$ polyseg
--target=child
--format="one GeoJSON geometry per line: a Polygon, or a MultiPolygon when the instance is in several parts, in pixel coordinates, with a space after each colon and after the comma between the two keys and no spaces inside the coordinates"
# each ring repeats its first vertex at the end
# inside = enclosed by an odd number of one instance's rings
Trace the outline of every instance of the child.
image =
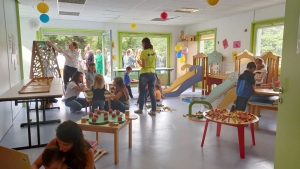
{"type": "Polygon", "coordinates": [[[60,151],[58,147],[56,146],[52,146],[45,148],[45,149],[42,154],[42,163],[45,169],[66,169],[69,167],[63,162],[64,160],[64,153],[60,151]]]}
{"type": "Polygon", "coordinates": [[[94,82],[95,74],[96,76],[95,69],[96,71],[95,67],[95,63],[90,63],[88,67],[88,71],[86,75],[86,86],[90,89],[92,89],[92,86],[94,82]]]}
{"type": "Polygon", "coordinates": [[[156,73],[155,72],[156,80],[156,84],[159,85],[159,90],[161,94],[161,98],[165,99],[163,98],[165,98],[163,95],[162,90],[162,86],[161,88],[162,84],[161,79],[158,77],[156,73]]]}
{"type": "Polygon", "coordinates": [[[132,100],[133,98],[133,97],[130,84],[131,82],[130,77],[129,76],[132,70],[132,69],[129,65],[126,69],[126,71],[124,75],[124,84],[126,87],[129,93],[129,95],[131,98],[132,100]]]}
{"type": "Polygon", "coordinates": [[[157,102],[160,102],[162,96],[160,90],[161,87],[157,84],[155,86],[155,91],[154,92],[156,99],[157,102]]]}
{"type": "Polygon", "coordinates": [[[237,97],[236,100],[236,110],[245,111],[247,103],[254,89],[255,81],[254,76],[256,75],[253,73],[256,69],[256,66],[254,62],[249,62],[247,65],[247,70],[243,71],[245,72],[239,76],[237,85],[236,90],[237,97]]]}
{"type": "Polygon", "coordinates": [[[263,81],[267,74],[267,68],[266,70],[264,62],[261,58],[257,58],[254,60],[256,65],[256,70],[254,71],[255,77],[254,76],[255,80],[255,85],[258,86],[262,86],[263,81]]]}
{"type": "Polygon", "coordinates": [[[94,80],[93,87],[92,85],[93,97],[92,107],[93,113],[95,109],[99,107],[99,110],[104,110],[105,102],[105,97],[104,95],[106,90],[105,89],[104,82],[105,84],[103,76],[99,74],[96,74],[94,80]]]}

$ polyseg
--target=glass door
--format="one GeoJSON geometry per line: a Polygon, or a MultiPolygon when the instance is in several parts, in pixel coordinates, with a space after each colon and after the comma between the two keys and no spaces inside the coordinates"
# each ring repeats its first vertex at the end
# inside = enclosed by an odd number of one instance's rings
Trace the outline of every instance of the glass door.
{"type": "Polygon", "coordinates": [[[103,69],[105,81],[112,81],[113,77],[113,66],[112,55],[113,57],[112,48],[112,30],[105,32],[102,35],[102,51],[104,59],[103,65],[103,69]]]}

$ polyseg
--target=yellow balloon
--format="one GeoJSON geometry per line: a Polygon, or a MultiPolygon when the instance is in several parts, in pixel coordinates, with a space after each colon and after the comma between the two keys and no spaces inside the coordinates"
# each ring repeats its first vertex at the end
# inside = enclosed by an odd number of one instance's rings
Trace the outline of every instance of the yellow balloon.
{"type": "Polygon", "coordinates": [[[212,6],[216,6],[214,5],[218,4],[219,0],[207,0],[207,3],[212,6]]]}
{"type": "Polygon", "coordinates": [[[132,29],[136,29],[137,26],[136,23],[132,23],[131,26],[132,29]]]}
{"type": "Polygon", "coordinates": [[[38,11],[41,13],[47,13],[49,11],[49,7],[46,3],[42,2],[38,4],[37,7],[38,11]]]}
{"type": "Polygon", "coordinates": [[[184,56],[183,56],[179,59],[181,63],[184,63],[186,60],[184,56]]]}
{"type": "Polygon", "coordinates": [[[177,45],[175,47],[175,51],[177,52],[181,51],[182,47],[183,46],[177,45]]]}

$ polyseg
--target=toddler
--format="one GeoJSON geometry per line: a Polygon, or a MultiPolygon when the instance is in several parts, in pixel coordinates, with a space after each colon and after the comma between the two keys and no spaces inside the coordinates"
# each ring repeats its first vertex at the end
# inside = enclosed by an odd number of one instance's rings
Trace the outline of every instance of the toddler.
{"type": "Polygon", "coordinates": [[[46,148],[42,154],[42,163],[45,169],[66,169],[69,167],[63,162],[64,160],[64,153],[60,151],[58,147],[56,146],[51,146],[46,148]]]}
{"type": "Polygon", "coordinates": [[[93,87],[92,85],[93,98],[92,107],[93,113],[95,109],[99,107],[99,110],[104,110],[105,102],[105,95],[104,95],[106,90],[105,89],[104,82],[105,84],[103,76],[100,74],[96,74],[94,80],[93,87]]]}

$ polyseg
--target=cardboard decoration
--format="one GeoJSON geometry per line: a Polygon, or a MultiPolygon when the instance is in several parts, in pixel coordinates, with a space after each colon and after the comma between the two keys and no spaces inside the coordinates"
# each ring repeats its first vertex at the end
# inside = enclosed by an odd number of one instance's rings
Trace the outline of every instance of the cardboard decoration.
{"type": "Polygon", "coordinates": [[[234,41],[233,44],[233,48],[240,48],[241,46],[241,41],[234,41]]]}
{"type": "Polygon", "coordinates": [[[222,41],[224,49],[228,48],[228,43],[227,39],[225,39],[222,41]]]}

